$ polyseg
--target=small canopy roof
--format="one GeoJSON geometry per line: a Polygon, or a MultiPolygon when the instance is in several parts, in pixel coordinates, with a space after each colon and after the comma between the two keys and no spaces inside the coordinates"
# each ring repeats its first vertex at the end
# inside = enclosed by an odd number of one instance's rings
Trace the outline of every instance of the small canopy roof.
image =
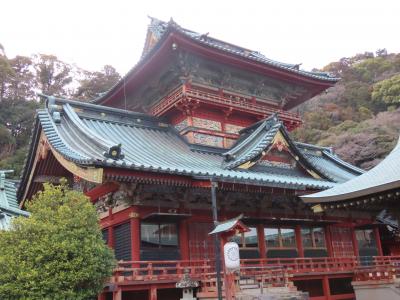
{"type": "Polygon", "coordinates": [[[220,233],[226,233],[239,231],[240,232],[249,232],[250,230],[247,226],[243,224],[240,220],[243,216],[244,215],[239,215],[238,217],[218,223],[215,227],[214,230],[209,233],[209,235],[220,233]]]}
{"type": "Polygon", "coordinates": [[[344,183],[337,185],[330,189],[313,194],[301,197],[305,203],[324,203],[345,201],[373,194],[380,193],[395,189],[400,187],[400,140],[396,146],[388,156],[380,163],[378,165],[367,172],[344,183]]]}

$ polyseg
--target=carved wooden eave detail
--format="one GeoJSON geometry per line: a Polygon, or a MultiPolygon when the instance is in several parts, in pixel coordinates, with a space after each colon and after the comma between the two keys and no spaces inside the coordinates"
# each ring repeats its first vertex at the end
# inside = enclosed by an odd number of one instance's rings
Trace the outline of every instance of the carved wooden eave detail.
{"type": "Polygon", "coordinates": [[[53,154],[59,163],[66,169],[73,174],[81,178],[90,182],[97,183],[102,183],[103,181],[103,168],[87,167],[82,167],[66,159],[60,154],[55,150],[52,147],[51,150],[53,154]]]}
{"type": "MultiPolygon", "coordinates": [[[[31,171],[29,175],[22,199],[26,200],[26,198],[29,192],[30,188],[29,188],[34,182],[39,183],[45,183],[46,178],[39,174],[34,178],[35,171],[39,162],[48,159],[48,153],[51,152],[57,161],[62,166],[68,171],[77,176],[83,179],[93,183],[103,183],[103,168],[87,167],[82,167],[66,159],[53,148],[48,141],[43,131],[40,134],[40,136],[36,152],[31,171]]],[[[60,178],[47,178],[50,182],[57,183],[60,178]]],[[[20,205],[23,206],[24,202],[20,205]]]]}

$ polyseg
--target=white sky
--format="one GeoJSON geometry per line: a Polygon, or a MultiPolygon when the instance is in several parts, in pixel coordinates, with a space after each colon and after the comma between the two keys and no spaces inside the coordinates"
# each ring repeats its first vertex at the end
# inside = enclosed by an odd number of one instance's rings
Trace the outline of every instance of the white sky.
{"type": "Polygon", "coordinates": [[[210,32],[211,36],[261,52],[269,58],[289,63],[303,63],[303,69],[318,68],[343,57],[366,51],[374,52],[379,48],[387,48],[389,52],[400,52],[400,0],[382,0],[378,1],[366,0],[265,0],[261,1],[231,0],[199,0],[195,1],[185,0],[140,0],[107,0],[48,0],[2,0],[0,6],[0,41],[9,57],[39,53],[54,54],[62,60],[92,71],[99,70],[106,64],[111,64],[122,74],[128,71],[137,61],[141,53],[149,20],[147,15],[168,21],[171,17],[183,27],[202,33],[210,32]]]}

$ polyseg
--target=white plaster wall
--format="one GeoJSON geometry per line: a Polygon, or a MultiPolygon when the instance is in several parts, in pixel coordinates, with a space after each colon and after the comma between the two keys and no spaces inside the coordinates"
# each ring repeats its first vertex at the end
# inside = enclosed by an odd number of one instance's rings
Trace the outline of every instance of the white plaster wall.
{"type": "Polygon", "coordinates": [[[390,283],[368,282],[369,281],[363,282],[352,282],[356,297],[356,300],[400,300],[400,291],[398,279],[390,283]]]}

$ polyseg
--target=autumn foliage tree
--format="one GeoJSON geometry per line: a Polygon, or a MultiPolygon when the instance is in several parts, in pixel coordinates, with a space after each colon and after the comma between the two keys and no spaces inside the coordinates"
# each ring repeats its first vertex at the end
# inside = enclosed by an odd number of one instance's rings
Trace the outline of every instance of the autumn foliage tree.
{"type": "Polygon", "coordinates": [[[28,210],[32,215],[28,218],[21,217],[14,220],[10,231],[0,231],[0,299],[29,299],[36,300],[72,299],[76,300],[93,299],[103,287],[105,281],[111,274],[115,262],[113,252],[105,244],[102,238],[95,209],[86,196],[79,192],[71,190],[64,184],[57,186],[46,184],[43,192],[39,192],[27,206],[28,210]]]}

